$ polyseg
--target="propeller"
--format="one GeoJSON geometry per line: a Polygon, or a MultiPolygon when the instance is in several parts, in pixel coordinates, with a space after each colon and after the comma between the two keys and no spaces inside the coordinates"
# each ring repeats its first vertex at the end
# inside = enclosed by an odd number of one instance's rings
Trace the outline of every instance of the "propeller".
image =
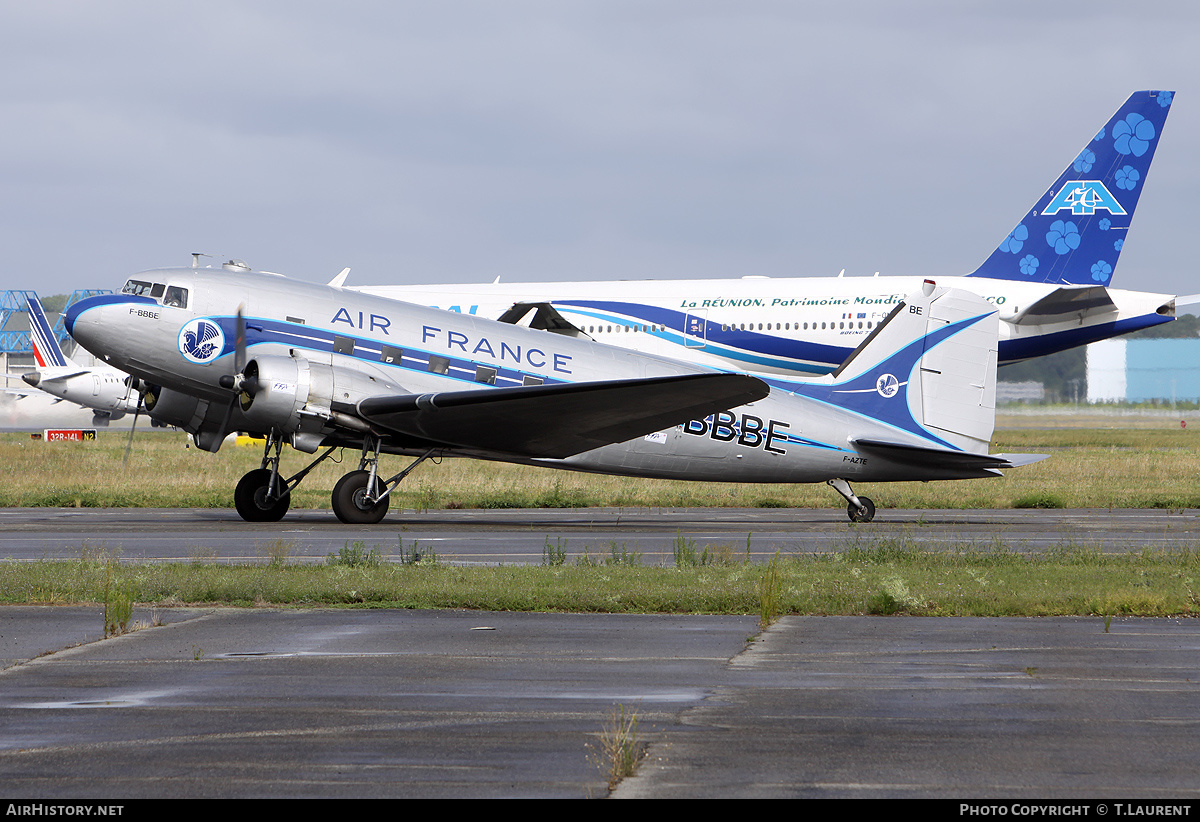
{"type": "Polygon", "coordinates": [[[246,325],[244,315],[244,304],[238,306],[236,317],[234,363],[235,373],[231,375],[223,375],[218,381],[220,386],[233,391],[235,395],[230,401],[218,432],[218,442],[224,439],[235,403],[240,403],[242,409],[247,410],[259,388],[258,369],[256,363],[252,362],[247,365],[246,325]]]}
{"type": "Polygon", "coordinates": [[[129,391],[137,391],[138,398],[131,426],[130,433],[123,459],[123,466],[127,464],[130,454],[135,431],[138,418],[143,407],[148,407],[145,399],[150,386],[130,375],[124,380],[127,387],[127,398],[129,391]]]}

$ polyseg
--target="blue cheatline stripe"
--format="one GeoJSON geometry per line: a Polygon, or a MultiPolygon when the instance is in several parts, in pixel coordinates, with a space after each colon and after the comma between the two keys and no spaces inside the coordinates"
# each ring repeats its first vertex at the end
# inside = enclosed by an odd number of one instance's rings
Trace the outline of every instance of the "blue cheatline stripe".
{"type": "MultiPolygon", "coordinates": [[[[335,332],[268,319],[255,317],[246,319],[246,350],[262,345],[274,344],[326,353],[334,353],[377,366],[407,371],[428,373],[430,358],[436,356],[448,361],[448,372],[440,376],[466,383],[474,383],[477,365],[496,370],[495,386],[522,386],[526,376],[537,378],[547,385],[565,383],[569,381],[536,372],[506,367],[499,362],[479,361],[400,344],[394,345],[341,332],[335,332]],[[402,350],[400,361],[390,363],[382,360],[384,345],[402,350]],[[348,354],[334,351],[335,339],[353,341],[353,351],[348,354]]],[[[237,317],[208,317],[221,328],[225,336],[225,346],[220,355],[214,360],[233,355],[236,350],[236,333],[237,317]]]]}

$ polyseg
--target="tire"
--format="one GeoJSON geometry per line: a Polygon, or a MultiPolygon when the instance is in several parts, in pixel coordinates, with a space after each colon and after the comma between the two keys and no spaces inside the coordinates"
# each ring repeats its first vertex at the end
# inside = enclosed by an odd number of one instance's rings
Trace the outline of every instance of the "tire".
{"type": "MultiPolygon", "coordinates": [[[[332,507],[339,520],[347,524],[375,524],[383,519],[389,508],[390,497],[385,497],[371,505],[367,505],[364,499],[370,475],[368,471],[362,470],[347,473],[336,484],[332,493],[332,507]]],[[[377,477],[375,481],[374,494],[381,494],[384,490],[383,484],[377,477]]]]}
{"type": "Polygon", "coordinates": [[[860,496],[859,500],[863,508],[856,508],[851,502],[846,509],[850,520],[857,523],[861,522],[864,523],[873,521],[875,513],[875,508],[874,504],[870,498],[860,496]]]}
{"type": "Polygon", "coordinates": [[[240,516],[247,522],[277,522],[284,516],[290,507],[290,491],[277,499],[268,501],[266,496],[271,476],[270,469],[256,469],[245,474],[238,483],[234,492],[235,506],[240,516]]]}

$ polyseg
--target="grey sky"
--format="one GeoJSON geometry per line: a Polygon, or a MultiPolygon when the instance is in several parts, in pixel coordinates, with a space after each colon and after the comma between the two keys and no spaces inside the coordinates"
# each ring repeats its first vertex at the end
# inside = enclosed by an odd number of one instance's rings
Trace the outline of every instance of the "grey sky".
{"type": "Polygon", "coordinates": [[[1172,89],[1177,96],[1113,283],[1118,287],[1181,294],[1200,292],[1188,239],[1199,215],[1200,5],[1190,2],[724,2],[439,0],[435,2],[0,2],[0,159],[4,288],[32,288],[45,295],[85,287],[117,287],[134,270],[186,263],[198,251],[315,282],[352,266],[351,284],[765,275],[963,274],[978,266],[1132,90],[1172,89]]]}

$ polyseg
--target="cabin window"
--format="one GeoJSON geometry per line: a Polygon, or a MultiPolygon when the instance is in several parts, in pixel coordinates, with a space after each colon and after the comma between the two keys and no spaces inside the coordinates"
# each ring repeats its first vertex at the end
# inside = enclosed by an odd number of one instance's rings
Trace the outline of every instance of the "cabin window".
{"type": "Polygon", "coordinates": [[[448,374],[449,366],[449,359],[445,357],[435,355],[431,355],[428,364],[428,369],[430,373],[440,374],[444,375],[448,374]]]}
{"type": "Polygon", "coordinates": [[[537,376],[527,375],[523,377],[523,385],[530,386],[542,385],[544,383],[544,379],[537,376]]]}
{"type": "Polygon", "coordinates": [[[381,361],[390,364],[400,364],[403,354],[402,349],[396,348],[391,346],[383,345],[381,352],[381,361]]]}
{"type": "Polygon", "coordinates": [[[354,353],[354,340],[346,337],[334,336],[333,349],[335,353],[350,355],[354,353]]]}
{"type": "Polygon", "coordinates": [[[481,365],[476,367],[475,381],[479,383],[494,385],[496,380],[497,373],[497,369],[481,365]]]}

